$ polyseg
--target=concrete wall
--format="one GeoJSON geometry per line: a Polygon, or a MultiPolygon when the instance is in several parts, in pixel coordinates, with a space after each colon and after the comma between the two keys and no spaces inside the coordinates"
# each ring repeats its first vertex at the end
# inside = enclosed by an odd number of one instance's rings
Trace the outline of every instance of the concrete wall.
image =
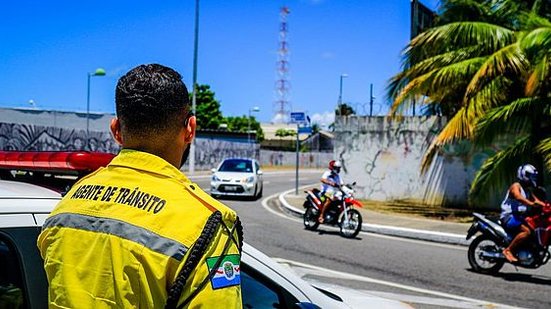
{"type": "Polygon", "coordinates": [[[106,131],[109,127],[110,122],[114,115],[115,114],[101,113],[96,113],[92,112],[88,115],[83,112],[71,112],[28,109],[0,108],[0,123],[27,124],[31,124],[44,127],[67,128],[82,130],[86,131],[87,117],[88,119],[89,131],[106,131]]]}
{"type": "Polygon", "coordinates": [[[472,153],[470,145],[463,143],[446,147],[434,161],[427,175],[420,175],[420,167],[423,155],[432,140],[445,124],[445,119],[438,117],[404,117],[397,119],[382,117],[348,116],[350,117],[337,117],[335,125],[335,156],[343,161],[344,178],[346,182],[357,181],[357,197],[381,201],[403,200],[407,199],[419,204],[465,206],[467,202],[467,194],[474,175],[490,153],[472,153]]]}
{"type": "MultiPolygon", "coordinates": [[[[90,131],[90,136],[89,145],[86,144],[86,130],[35,125],[6,123],[0,123],[0,150],[27,151],[62,151],[87,150],[105,152],[118,153],[120,149],[118,145],[113,139],[110,133],[106,131],[90,131]]],[[[258,158],[259,154],[259,145],[242,142],[233,142],[222,140],[203,138],[196,138],[196,164],[195,168],[198,170],[208,170],[214,167],[225,158],[230,157],[243,157],[254,156],[258,158]]]]}
{"type": "MultiPolygon", "coordinates": [[[[262,149],[260,153],[259,161],[262,166],[267,167],[267,166],[272,167],[282,166],[291,167],[296,166],[296,152],[266,150],[262,149]]],[[[334,154],[325,152],[310,152],[300,153],[299,151],[299,166],[302,168],[326,168],[330,160],[334,159],[334,154]]]]}
{"type": "Polygon", "coordinates": [[[110,133],[106,131],[90,131],[89,141],[87,143],[87,137],[86,130],[27,124],[9,123],[0,123],[0,150],[19,151],[62,151],[85,150],[116,153],[121,149],[112,138],[110,133]]]}

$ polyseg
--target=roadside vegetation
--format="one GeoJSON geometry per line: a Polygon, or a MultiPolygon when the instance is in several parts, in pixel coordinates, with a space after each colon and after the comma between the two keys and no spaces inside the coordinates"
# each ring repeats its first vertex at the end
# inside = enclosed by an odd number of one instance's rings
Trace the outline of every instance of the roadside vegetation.
{"type": "Polygon", "coordinates": [[[483,199],[496,189],[502,191],[512,179],[517,166],[528,161],[541,170],[551,171],[551,2],[542,0],[441,0],[434,26],[412,39],[403,52],[403,70],[391,79],[388,88],[388,95],[392,102],[391,115],[402,115],[415,103],[422,106],[425,114],[446,116],[449,121],[428,147],[422,166],[423,173],[427,171],[433,159],[445,145],[467,140],[480,149],[499,143],[503,148],[486,161],[476,175],[470,190],[470,200],[483,199]]]}
{"type": "MultiPolygon", "coordinates": [[[[256,131],[257,140],[260,142],[265,138],[260,124],[254,116],[242,115],[244,116],[224,116],[220,110],[221,104],[215,97],[215,93],[211,89],[209,85],[203,85],[197,85],[196,106],[196,114],[198,126],[198,130],[219,130],[223,129],[234,132],[241,132],[246,133],[249,127],[251,131],[256,131]]],[[[190,92],[190,102],[192,99],[192,95],[190,92]]]]}

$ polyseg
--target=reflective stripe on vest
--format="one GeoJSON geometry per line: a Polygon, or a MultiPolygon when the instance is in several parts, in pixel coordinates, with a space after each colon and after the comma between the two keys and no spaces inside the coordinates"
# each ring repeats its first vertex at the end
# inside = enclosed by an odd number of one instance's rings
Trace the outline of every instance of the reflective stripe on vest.
{"type": "Polygon", "coordinates": [[[173,240],[159,235],[149,230],[143,228],[117,219],[101,218],[87,215],[67,213],[60,213],[47,219],[44,224],[43,229],[54,227],[72,228],[87,231],[112,235],[140,244],[153,251],[173,258],[181,262],[188,249],[185,245],[173,240]]]}

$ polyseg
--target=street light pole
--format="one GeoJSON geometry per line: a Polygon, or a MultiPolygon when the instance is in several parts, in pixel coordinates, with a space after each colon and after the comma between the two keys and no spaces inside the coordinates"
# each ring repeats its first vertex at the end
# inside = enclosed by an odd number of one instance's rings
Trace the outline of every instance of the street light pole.
{"type": "MultiPolygon", "coordinates": [[[[252,112],[259,112],[260,110],[260,108],[258,107],[252,107],[254,108],[249,108],[248,118],[248,122],[247,137],[248,149],[250,150],[252,146],[251,144],[250,133],[251,113],[252,112]]],[[[252,155],[251,156],[252,158],[252,155]]]]}
{"type": "Polygon", "coordinates": [[[98,68],[92,73],[88,72],[87,75],[87,103],[86,124],[86,140],[87,140],[86,144],[89,149],[89,131],[90,101],[90,85],[91,77],[94,76],[105,76],[106,74],[105,70],[102,68],[98,68]]]}
{"type": "Polygon", "coordinates": [[[343,78],[345,78],[349,76],[346,74],[341,74],[340,77],[339,98],[338,99],[338,115],[341,115],[342,111],[342,98],[343,82],[343,78]]]}
{"type": "MultiPolygon", "coordinates": [[[[193,70],[193,83],[192,88],[193,86],[192,97],[192,112],[196,117],[196,107],[197,85],[197,74],[198,52],[198,42],[199,20],[199,0],[195,0],[195,19],[194,42],[194,47],[193,70]]],[[[195,168],[195,144],[196,139],[194,138],[190,146],[189,163],[189,174],[193,175],[195,168]]]]}
{"type": "Polygon", "coordinates": [[[369,116],[371,117],[373,114],[373,103],[374,99],[373,94],[373,85],[371,82],[370,87],[370,111],[369,116]]]}

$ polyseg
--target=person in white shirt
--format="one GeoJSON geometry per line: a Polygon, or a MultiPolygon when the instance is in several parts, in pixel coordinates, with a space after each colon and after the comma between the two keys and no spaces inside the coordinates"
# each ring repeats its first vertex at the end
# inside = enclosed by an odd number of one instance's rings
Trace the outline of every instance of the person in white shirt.
{"type": "Polygon", "coordinates": [[[514,255],[514,250],[531,235],[531,230],[525,221],[525,216],[530,207],[542,207],[546,205],[528,190],[537,187],[537,179],[538,173],[535,167],[529,164],[526,164],[519,167],[517,171],[517,175],[518,181],[513,183],[510,187],[501,205],[501,212],[500,219],[505,229],[511,233],[518,233],[511,242],[508,247],[503,250],[503,254],[509,262],[515,262],[519,260],[514,255]]]}
{"type": "Polygon", "coordinates": [[[336,190],[336,188],[342,186],[344,183],[342,179],[339,174],[342,166],[341,161],[331,160],[329,163],[329,169],[322,174],[321,181],[322,182],[321,189],[321,197],[325,196],[325,200],[322,205],[320,210],[320,214],[317,220],[321,223],[325,222],[324,221],[324,214],[325,210],[330,203],[335,200],[339,198],[340,191],[336,190]]]}

